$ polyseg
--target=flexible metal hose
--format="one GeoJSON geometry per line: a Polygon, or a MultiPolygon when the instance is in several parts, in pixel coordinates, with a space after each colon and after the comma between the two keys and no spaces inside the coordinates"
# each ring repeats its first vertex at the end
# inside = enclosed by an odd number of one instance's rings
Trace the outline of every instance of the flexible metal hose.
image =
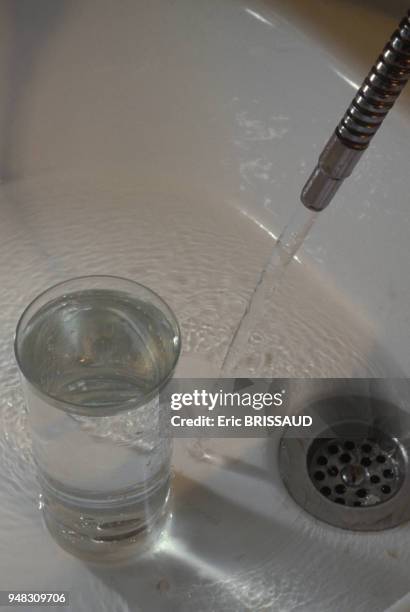
{"type": "Polygon", "coordinates": [[[393,34],[363,82],[321,155],[318,164],[303,189],[301,197],[303,204],[313,210],[323,210],[330,202],[343,180],[348,177],[380,126],[410,77],[410,9],[393,34]]]}
{"type": "Polygon", "coordinates": [[[347,146],[360,149],[365,149],[380,126],[387,114],[394,104],[410,76],[410,9],[406,17],[401,21],[398,28],[394,33],[376,62],[373,66],[336,129],[336,134],[347,146]]]}

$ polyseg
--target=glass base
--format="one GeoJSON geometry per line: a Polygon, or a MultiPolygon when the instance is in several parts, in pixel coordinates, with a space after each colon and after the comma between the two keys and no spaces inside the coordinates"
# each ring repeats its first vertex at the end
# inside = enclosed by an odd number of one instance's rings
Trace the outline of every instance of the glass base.
{"type": "Polygon", "coordinates": [[[115,511],[90,509],[79,511],[43,494],[40,505],[42,510],[45,524],[48,530],[57,543],[68,552],[86,561],[98,563],[111,564],[125,563],[145,552],[153,546],[166,527],[170,516],[171,495],[169,485],[160,505],[155,504],[156,512],[147,511],[147,507],[142,511],[141,502],[137,505],[120,508],[115,511]]]}

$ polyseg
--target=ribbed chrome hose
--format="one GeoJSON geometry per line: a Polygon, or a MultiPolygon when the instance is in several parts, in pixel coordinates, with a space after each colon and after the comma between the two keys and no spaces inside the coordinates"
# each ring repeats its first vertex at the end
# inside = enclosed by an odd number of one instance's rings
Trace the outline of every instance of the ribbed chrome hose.
{"type": "Polygon", "coordinates": [[[336,129],[336,134],[350,148],[365,149],[380,126],[387,114],[394,104],[410,76],[410,9],[406,17],[401,21],[398,28],[394,33],[376,62],[373,66],[336,129]]]}
{"type": "Polygon", "coordinates": [[[304,205],[311,209],[320,211],[328,205],[345,178],[349,176],[366,148],[377,131],[410,77],[410,10],[409,10],[374,64],[319,158],[319,162],[302,191],[301,199],[304,205]]]}

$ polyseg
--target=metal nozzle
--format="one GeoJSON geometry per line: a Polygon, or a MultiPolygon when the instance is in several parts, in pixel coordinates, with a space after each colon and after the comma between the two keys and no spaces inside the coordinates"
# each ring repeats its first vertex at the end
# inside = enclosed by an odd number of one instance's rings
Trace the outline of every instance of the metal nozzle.
{"type": "Polygon", "coordinates": [[[369,73],[320,156],[318,164],[302,190],[301,201],[308,208],[319,212],[329,204],[345,178],[349,176],[399,95],[410,77],[410,9],[402,20],[369,73]]]}
{"type": "Polygon", "coordinates": [[[307,208],[317,211],[321,211],[329,204],[345,178],[347,178],[352,172],[364,151],[350,148],[340,140],[335,132],[326,145],[319,158],[318,164],[309,178],[302,191],[301,198],[302,202],[307,208]]]}

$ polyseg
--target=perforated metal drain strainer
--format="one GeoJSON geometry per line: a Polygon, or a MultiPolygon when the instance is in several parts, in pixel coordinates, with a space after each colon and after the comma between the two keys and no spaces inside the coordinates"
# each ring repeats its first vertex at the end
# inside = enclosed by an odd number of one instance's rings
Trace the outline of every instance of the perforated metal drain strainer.
{"type": "Polygon", "coordinates": [[[279,466],[282,479],[290,494],[301,507],[315,517],[332,525],[346,529],[366,531],[390,528],[410,519],[410,477],[408,467],[408,457],[410,449],[410,415],[387,401],[367,397],[341,396],[319,400],[299,413],[312,415],[313,425],[302,437],[291,428],[287,429],[281,440],[279,455],[279,466]]]}
{"type": "Polygon", "coordinates": [[[317,490],[325,497],[332,502],[352,507],[365,507],[374,506],[385,502],[392,498],[399,490],[404,480],[405,462],[402,449],[396,440],[392,439],[375,429],[369,437],[361,438],[329,438],[325,437],[317,439],[312,443],[307,456],[307,465],[310,478],[317,490]]]}

